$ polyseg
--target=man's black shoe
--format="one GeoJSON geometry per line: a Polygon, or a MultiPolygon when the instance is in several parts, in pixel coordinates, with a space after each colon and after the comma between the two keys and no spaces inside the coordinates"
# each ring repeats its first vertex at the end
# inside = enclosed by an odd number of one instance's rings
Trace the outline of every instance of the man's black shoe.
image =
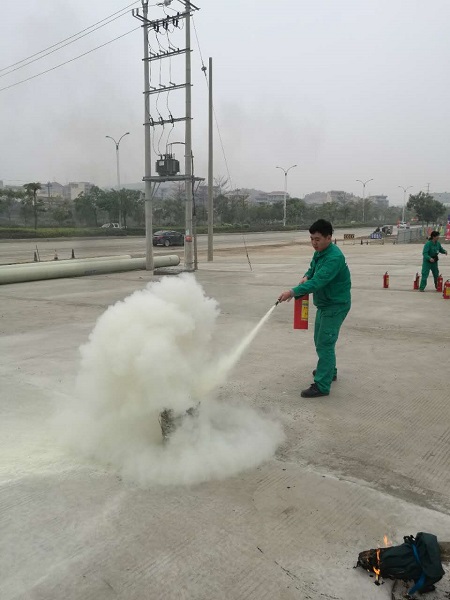
{"type": "MultiPolygon", "coordinates": [[[[333,382],[337,381],[337,375],[334,375],[332,382],[333,380],[333,382]]],[[[316,369],[314,369],[312,373],[313,375],[314,377],[316,373],[316,369]]]]}
{"type": "Polygon", "coordinates": [[[321,392],[315,383],[314,383],[307,389],[302,391],[301,393],[301,397],[308,398],[313,398],[327,396],[330,394],[321,392]]]}

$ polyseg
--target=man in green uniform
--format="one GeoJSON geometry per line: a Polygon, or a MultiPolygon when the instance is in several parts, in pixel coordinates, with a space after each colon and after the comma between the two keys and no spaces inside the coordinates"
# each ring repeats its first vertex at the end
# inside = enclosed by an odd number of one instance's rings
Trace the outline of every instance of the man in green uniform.
{"type": "Polygon", "coordinates": [[[312,246],[315,251],[310,266],[298,286],[282,293],[278,300],[282,302],[312,293],[314,303],[317,308],[314,333],[314,341],[318,358],[317,368],[313,371],[314,382],[308,389],[301,391],[301,397],[312,398],[329,395],[331,383],[337,379],[335,348],[341,326],[351,308],[351,282],[350,273],[343,253],[332,241],[333,229],[331,223],[319,218],[309,229],[312,246]]]}
{"type": "Polygon", "coordinates": [[[436,231],[432,231],[429,240],[425,243],[422,254],[423,254],[422,272],[421,283],[420,281],[419,291],[424,292],[429,274],[431,268],[434,280],[435,288],[437,288],[437,281],[439,274],[438,263],[439,253],[448,254],[446,250],[442,246],[439,241],[440,232],[436,231]]]}

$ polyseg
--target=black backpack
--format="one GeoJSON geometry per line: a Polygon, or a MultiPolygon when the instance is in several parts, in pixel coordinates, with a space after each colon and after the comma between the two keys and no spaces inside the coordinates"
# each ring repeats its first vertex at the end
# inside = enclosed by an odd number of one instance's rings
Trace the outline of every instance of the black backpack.
{"type": "Polygon", "coordinates": [[[398,546],[369,550],[359,554],[357,566],[361,566],[370,572],[379,572],[380,577],[409,581],[413,580],[415,585],[408,591],[409,596],[418,591],[425,590],[441,579],[445,573],[442,567],[437,537],[432,534],[420,532],[415,536],[404,536],[404,543],[398,546]]]}

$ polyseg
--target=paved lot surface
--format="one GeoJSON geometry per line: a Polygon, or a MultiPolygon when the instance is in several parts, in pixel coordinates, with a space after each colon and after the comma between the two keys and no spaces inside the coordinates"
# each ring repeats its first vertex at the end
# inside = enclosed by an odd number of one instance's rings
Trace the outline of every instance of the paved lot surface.
{"type": "MultiPolygon", "coordinates": [[[[306,332],[292,331],[292,304],[279,306],[234,371],[220,397],[240,400],[282,421],[287,439],[270,462],[227,480],[183,488],[141,490],[123,482],[115,473],[67,454],[53,442],[47,427],[55,403],[72,390],[78,366],[78,346],[85,342],[98,316],[112,303],[145,286],[152,276],[138,272],[1,286],[0,291],[0,392],[0,599],[5,600],[154,600],[271,600],[312,599],[373,600],[391,597],[391,581],[378,588],[363,571],[352,569],[359,551],[380,545],[385,533],[396,544],[406,535],[426,530],[450,541],[450,408],[448,386],[450,304],[429,287],[424,295],[412,291],[413,278],[420,265],[421,246],[363,246],[343,245],[353,277],[353,309],[344,325],[338,347],[339,376],[329,397],[313,401],[300,398],[300,390],[309,385],[315,362],[311,328],[306,332]],[[382,273],[390,272],[391,289],[382,290],[382,273]]],[[[281,291],[296,284],[308,264],[312,249],[302,245],[251,249],[252,272],[241,249],[217,251],[214,263],[201,263],[197,276],[207,293],[218,300],[222,309],[216,345],[227,349],[264,315],[281,291]]],[[[448,574],[438,593],[428,596],[433,599],[448,597],[448,574]]],[[[450,258],[442,257],[443,276],[450,277],[450,258]]]]}

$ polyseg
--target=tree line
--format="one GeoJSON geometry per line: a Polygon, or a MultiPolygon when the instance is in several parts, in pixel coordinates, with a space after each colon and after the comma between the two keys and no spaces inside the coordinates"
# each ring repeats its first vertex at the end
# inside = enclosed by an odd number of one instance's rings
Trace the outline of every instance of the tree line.
{"type": "MultiPolygon", "coordinates": [[[[338,200],[321,204],[310,204],[299,198],[286,199],[286,224],[290,226],[303,226],[311,223],[320,218],[324,218],[337,225],[362,223],[364,213],[364,224],[373,225],[396,224],[402,217],[402,207],[395,206],[381,207],[369,200],[357,199],[344,195],[338,200]]],[[[214,202],[215,222],[225,224],[237,224],[262,225],[279,224],[283,219],[283,202],[278,202],[271,204],[261,205],[248,203],[245,196],[228,194],[218,196],[214,202]]],[[[445,218],[446,208],[442,203],[435,200],[431,195],[421,192],[416,195],[411,195],[406,207],[405,218],[409,221],[415,217],[424,224],[437,223],[445,218]]],[[[200,223],[205,219],[204,211],[199,211],[200,223]]]]}
{"type": "Polygon", "coordinates": [[[22,190],[7,188],[0,189],[0,215],[7,219],[8,223],[15,224],[19,221],[26,226],[32,225],[36,229],[40,225],[99,227],[103,222],[118,222],[120,212],[125,228],[130,217],[137,226],[144,226],[144,201],[139,191],[123,189],[119,190],[103,190],[94,185],[87,194],[81,193],[74,201],[57,197],[43,197],[37,193],[43,188],[39,182],[31,182],[24,185],[22,190]]]}
{"type": "MultiPolygon", "coordinates": [[[[141,192],[134,190],[105,190],[93,185],[88,193],[82,193],[73,201],[56,198],[45,198],[38,194],[42,184],[30,181],[20,191],[7,188],[0,189],[0,215],[11,224],[20,221],[26,226],[32,225],[36,229],[40,225],[99,227],[105,222],[118,222],[121,214],[123,227],[143,228],[145,224],[145,201],[141,192]]],[[[363,213],[365,223],[376,226],[396,223],[402,216],[402,207],[381,207],[370,200],[363,200],[343,193],[336,201],[319,204],[310,204],[299,198],[288,198],[286,205],[286,225],[296,227],[305,226],[319,218],[325,218],[335,224],[362,223],[363,213]]],[[[248,196],[237,191],[229,192],[218,186],[214,200],[214,222],[218,225],[260,227],[281,226],[283,219],[283,201],[271,204],[255,204],[248,201],[248,196]]],[[[185,222],[185,194],[182,186],[176,186],[167,198],[153,198],[153,223],[158,228],[183,227],[185,222]]],[[[433,198],[431,194],[420,192],[416,195],[410,195],[406,209],[406,220],[416,217],[423,223],[437,223],[445,218],[445,206],[433,198]]],[[[207,206],[194,195],[194,205],[195,217],[198,225],[207,225],[207,206]]]]}

